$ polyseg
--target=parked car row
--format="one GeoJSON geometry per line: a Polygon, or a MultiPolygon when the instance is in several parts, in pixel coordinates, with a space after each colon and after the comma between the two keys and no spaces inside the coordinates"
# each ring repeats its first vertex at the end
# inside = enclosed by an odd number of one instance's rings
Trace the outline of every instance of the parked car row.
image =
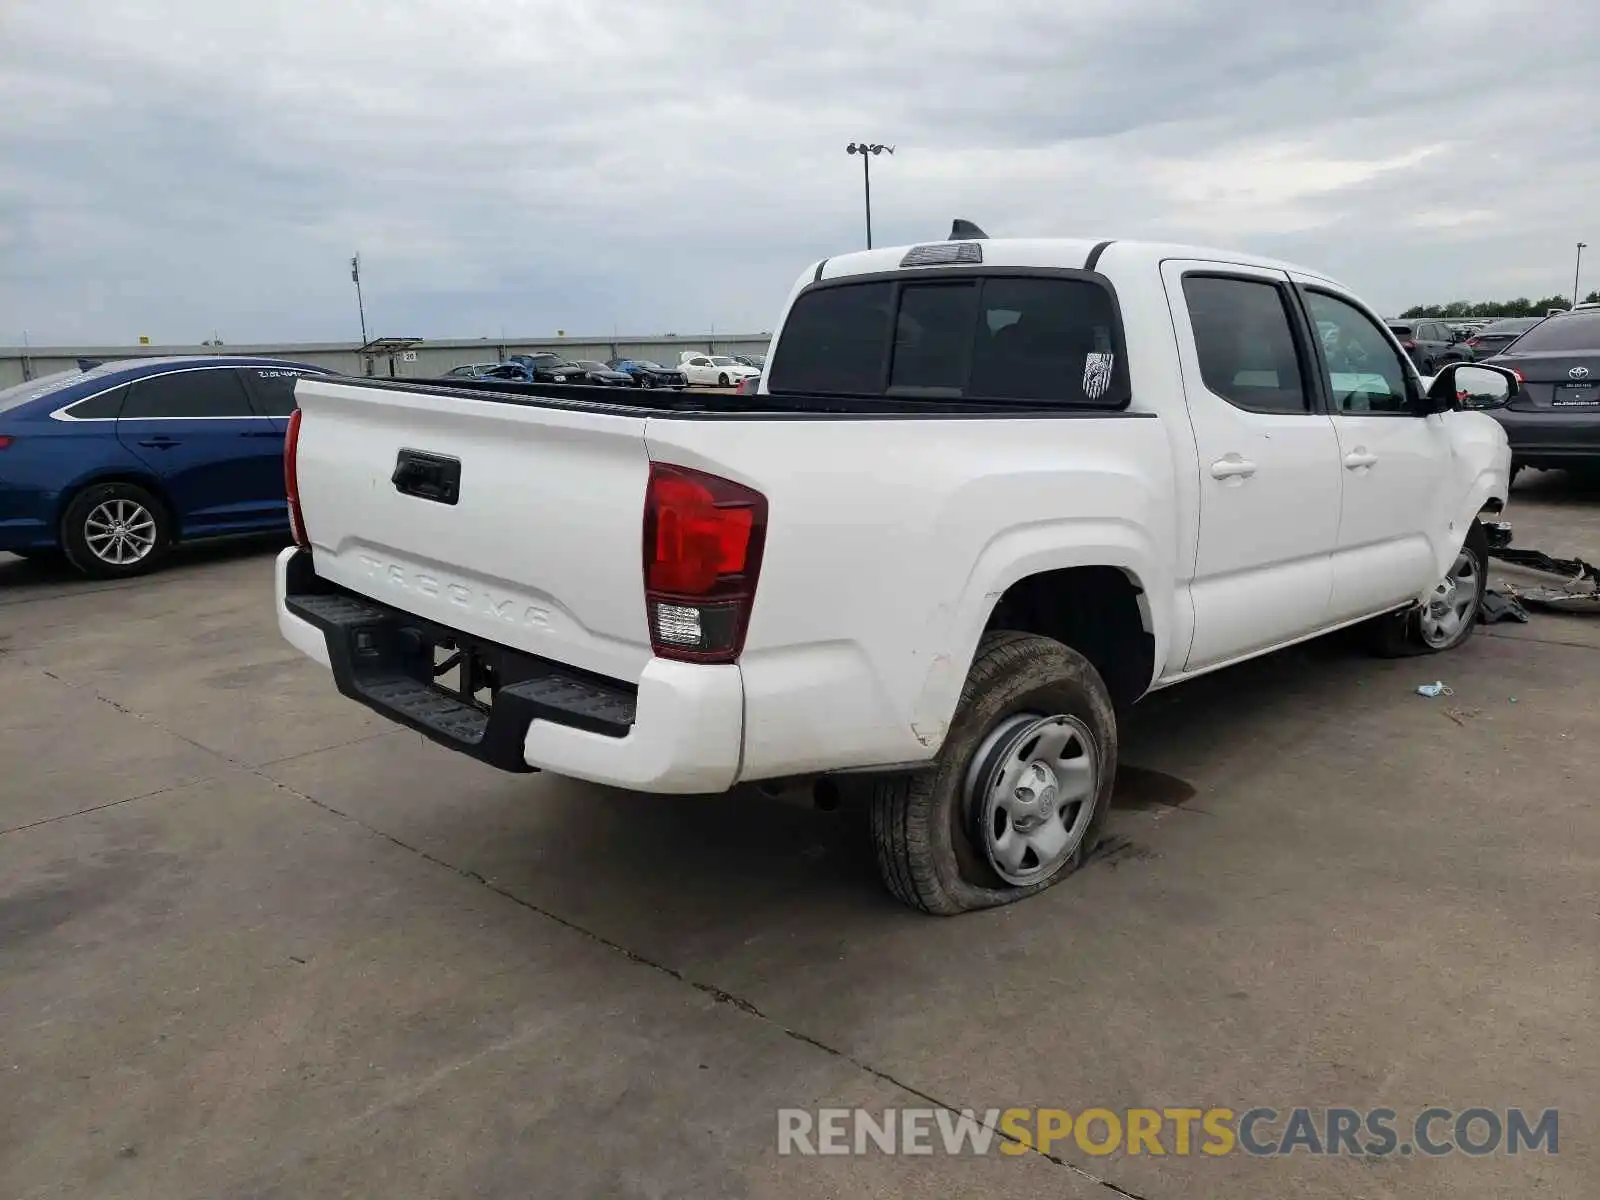
{"type": "Polygon", "coordinates": [[[580,383],[603,386],[629,386],[645,388],[682,388],[694,385],[729,387],[760,374],[766,357],[761,355],[718,355],[691,351],[681,353],[678,367],[668,367],[651,360],[622,358],[606,362],[594,360],[568,360],[553,352],[511,355],[503,362],[466,363],[447,372],[445,378],[494,378],[534,383],[580,383]]]}

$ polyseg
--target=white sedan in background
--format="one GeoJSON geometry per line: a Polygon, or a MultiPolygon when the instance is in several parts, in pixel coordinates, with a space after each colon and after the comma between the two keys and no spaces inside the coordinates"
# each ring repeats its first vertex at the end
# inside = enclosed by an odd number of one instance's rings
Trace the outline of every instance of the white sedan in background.
{"type": "Polygon", "coordinates": [[[685,352],[680,355],[680,367],[690,385],[710,385],[728,387],[747,377],[761,375],[759,370],[739,362],[733,357],[691,352],[685,352]]]}

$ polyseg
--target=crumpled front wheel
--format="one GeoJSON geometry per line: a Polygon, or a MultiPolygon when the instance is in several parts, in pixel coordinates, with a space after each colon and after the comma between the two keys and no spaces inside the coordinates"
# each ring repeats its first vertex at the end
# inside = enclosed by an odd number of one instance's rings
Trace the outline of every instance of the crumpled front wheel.
{"type": "Polygon", "coordinates": [[[1451,567],[1422,603],[1371,622],[1373,650],[1385,657],[1421,656],[1456,649],[1472,635],[1487,586],[1488,556],[1487,535],[1480,521],[1474,520],[1451,567]]]}

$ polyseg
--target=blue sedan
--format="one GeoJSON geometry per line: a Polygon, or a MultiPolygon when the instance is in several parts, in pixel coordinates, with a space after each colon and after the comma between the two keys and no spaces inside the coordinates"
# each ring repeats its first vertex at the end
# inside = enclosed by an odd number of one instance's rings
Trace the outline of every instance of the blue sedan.
{"type": "Polygon", "coordinates": [[[183,357],[120,361],[34,380],[0,391],[0,549],[31,558],[63,557],[82,573],[101,579],[139,574],[156,566],[174,543],[216,536],[288,529],[282,453],[296,378],[306,374],[329,374],[321,368],[265,358],[183,357]]]}

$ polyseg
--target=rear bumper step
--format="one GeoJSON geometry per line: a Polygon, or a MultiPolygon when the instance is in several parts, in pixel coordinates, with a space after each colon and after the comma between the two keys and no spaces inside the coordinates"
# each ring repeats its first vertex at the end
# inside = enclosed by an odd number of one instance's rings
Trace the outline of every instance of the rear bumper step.
{"type": "Polygon", "coordinates": [[[318,629],[325,637],[330,667],[340,692],[386,717],[443,744],[503,770],[522,772],[534,770],[525,760],[524,747],[531,722],[541,720],[617,739],[628,737],[636,719],[637,689],[621,681],[604,680],[499,644],[483,641],[328,585],[313,574],[307,561],[304,570],[290,570],[284,605],[290,613],[318,629]],[[435,681],[435,648],[443,646],[459,653],[461,688],[453,690],[435,681]],[[484,687],[492,687],[490,704],[474,698],[484,687]]]}

